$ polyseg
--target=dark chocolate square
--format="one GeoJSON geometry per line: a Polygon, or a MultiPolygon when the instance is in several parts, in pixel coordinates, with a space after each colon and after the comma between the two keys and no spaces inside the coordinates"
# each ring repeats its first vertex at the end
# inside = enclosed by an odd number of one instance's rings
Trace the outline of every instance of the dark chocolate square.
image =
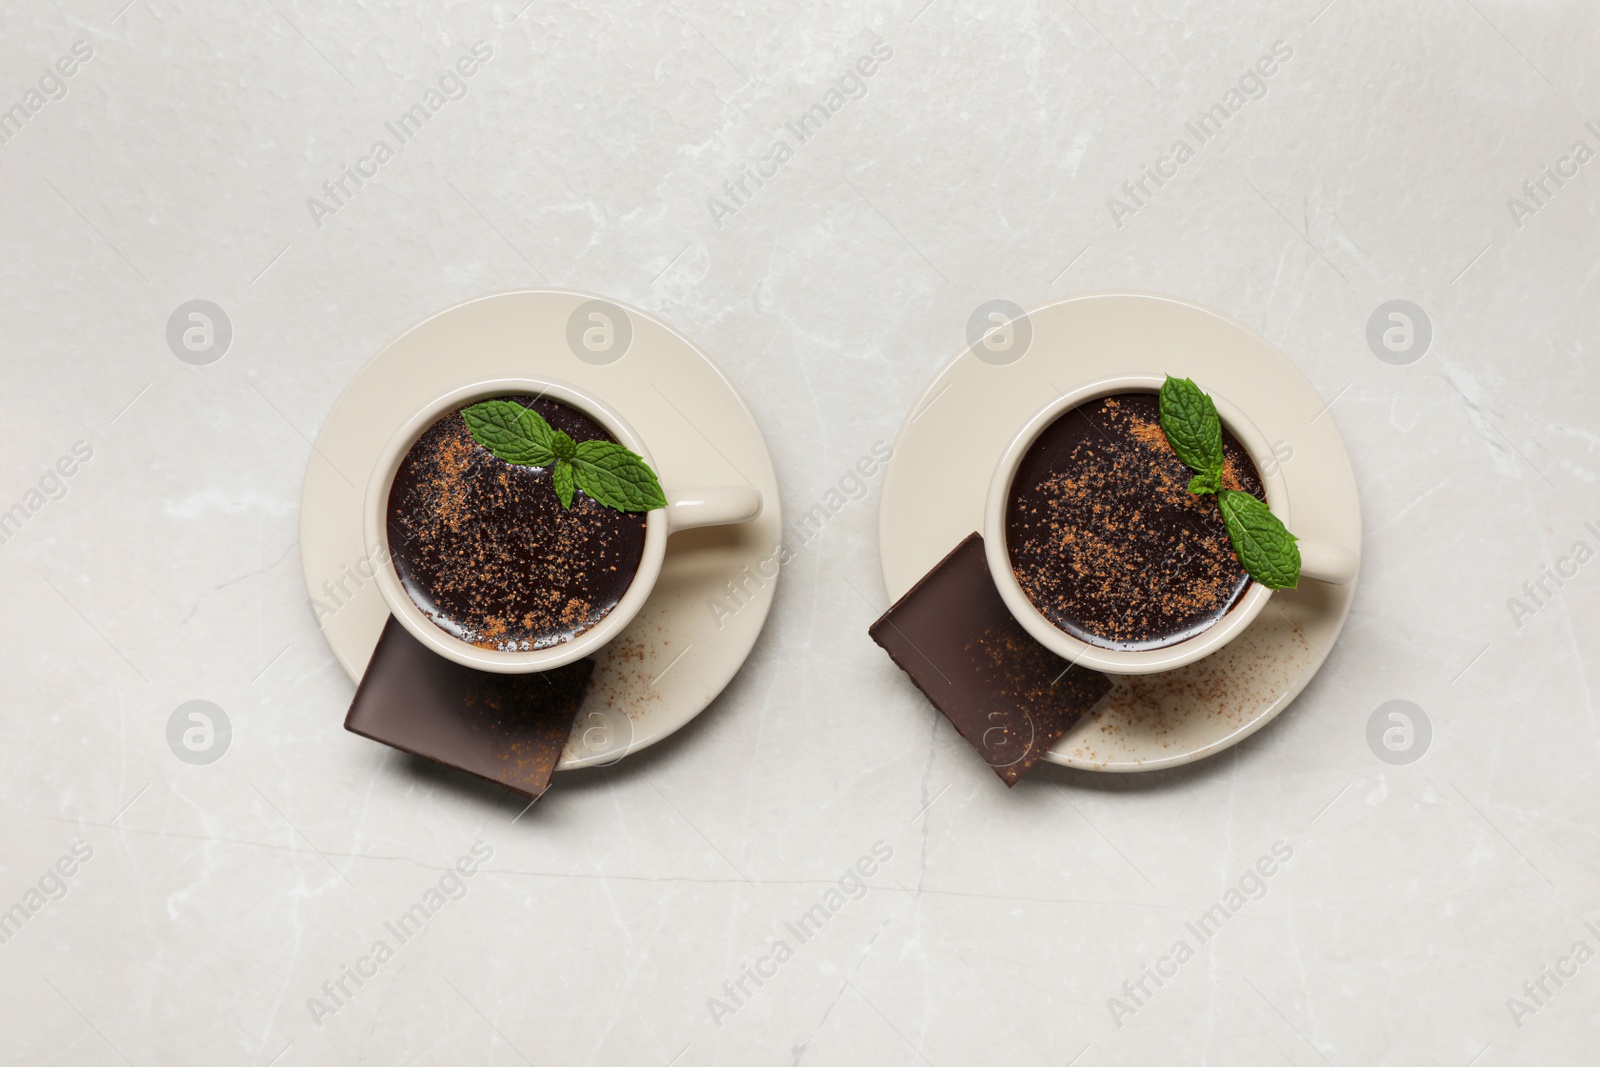
{"type": "Polygon", "coordinates": [[[1112,686],[1107,676],[1061,659],[1030,636],[1008,611],[989,574],[982,536],[975,532],[963,541],[868,629],[871,636],[1010,787],[1016,783],[1112,686]]]}
{"type": "Polygon", "coordinates": [[[390,746],[486,778],[536,801],[547,789],[589,685],[594,666],[588,659],[547,671],[528,674],[500,674],[474,670],[444,658],[427,648],[390,616],[344,721],[346,729],[390,746]]]}

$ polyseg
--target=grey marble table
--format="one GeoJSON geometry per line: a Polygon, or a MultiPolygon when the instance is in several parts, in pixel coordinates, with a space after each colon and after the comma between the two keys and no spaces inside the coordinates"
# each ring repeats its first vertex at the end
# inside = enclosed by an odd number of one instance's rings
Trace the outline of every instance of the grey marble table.
{"type": "Polygon", "coordinates": [[[1600,420],[1597,415],[1600,8],[1574,0],[976,3],[366,3],[11,0],[0,5],[0,456],[0,624],[9,676],[0,710],[0,1061],[23,1064],[1149,1064],[1574,1064],[1594,1062],[1600,994],[1595,685],[1600,685],[1600,420]],[[302,584],[296,544],[299,487],[321,419],[356,368],[410,323],[475,294],[546,285],[600,292],[650,310],[692,337],[725,368],[766,430],[789,511],[805,511],[895,428],[985,300],[1032,306],[1075,292],[1130,288],[1187,296],[1249,323],[1291,356],[1331,405],[1362,485],[1366,564],[1352,616],[1324,671],[1276,723],[1223,756],[1170,773],[1110,778],[1043,766],[1009,793],[864,636],[884,602],[875,540],[876,482],[784,570],[769,624],[741,675],[690,728],[611,769],[568,774],[533,812],[493,788],[417,766],[340,728],[353,688],[321,639],[302,584]],[[194,699],[220,707],[231,729],[213,763],[178,758],[167,724],[194,699]],[[1392,700],[1427,725],[1398,760],[1367,728],[1392,700]],[[194,299],[214,304],[213,335],[169,344],[168,321],[194,299]],[[1368,322],[1397,299],[1426,330],[1373,345],[1368,322]],[[421,901],[429,921],[391,931],[421,901]],[[821,902],[827,922],[792,926],[821,902]]]}

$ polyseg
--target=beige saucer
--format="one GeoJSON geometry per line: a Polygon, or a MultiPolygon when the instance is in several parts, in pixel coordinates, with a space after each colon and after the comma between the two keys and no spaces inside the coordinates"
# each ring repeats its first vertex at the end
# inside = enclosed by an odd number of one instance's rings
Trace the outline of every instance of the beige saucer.
{"type": "MultiPolygon", "coordinates": [[[[1096,379],[1147,371],[1187,377],[1247,409],[1276,453],[1293,498],[1296,532],[1361,551],[1360,506],[1349,458],[1325,402],[1288,358],[1253,331],[1216,312],[1172,297],[1112,292],[1071,298],[1028,313],[1027,328],[1007,331],[1006,338],[1026,338],[1021,354],[965,349],[943,369],[913,406],[900,430],[884,476],[879,517],[880,559],[889,600],[897,600],[964,537],[984,528],[984,505],[995,466],[1020,427],[1053,398],[1096,379]]],[[[1298,589],[1276,592],[1260,615],[1226,647],[1188,666],[1158,674],[1113,677],[1113,690],[1045,756],[1054,763],[1094,770],[1139,771],[1183,764],[1224,750],[1261,728],[1287,706],[1316,673],[1344,624],[1356,588],[1303,581],[1298,589]]]]}
{"type": "Polygon", "coordinates": [[[782,533],[776,476],[760,429],[729,381],[689,341],[646,312],[581,293],[540,289],[494,295],[464,303],[427,319],[390,344],[360,370],[330,409],[309,462],[301,502],[301,556],[306,585],[325,637],[351,680],[359,681],[388,616],[363,548],[363,501],[369,476],[386,442],[423,404],[468,382],[498,377],[546,377],[568,382],[603,399],[648,441],[662,482],[688,486],[746,484],[758,489],[766,503],[758,519],[738,525],[690,530],[671,536],[657,583],[635,619],[596,655],[595,676],[559,769],[610,763],[675,732],[702,711],[735,675],[758,638],[775,593],[777,567],[769,564],[782,533]],[[597,306],[605,316],[620,308],[621,324],[590,317],[597,306]],[[596,351],[584,348],[588,337],[615,347],[596,351]],[[738,601],[729,598],[730,581],[742,587],[738,601]]]}

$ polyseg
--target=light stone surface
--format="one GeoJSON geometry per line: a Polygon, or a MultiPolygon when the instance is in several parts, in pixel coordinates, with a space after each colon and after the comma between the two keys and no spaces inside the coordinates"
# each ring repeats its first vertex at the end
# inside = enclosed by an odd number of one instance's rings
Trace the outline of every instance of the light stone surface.
{"type": "Polygon", "coordinates": [[[1292,3],[876,3],[456,4],[12,0],[0,6],[0,105],[28,115],[0,148],[0,357],[4,363],[0,509],[42,503],[0,548],[6,684],[0,750],[0,907],[41,905],[0,947],[0,1061],[23,1064],[1266,1064],[1545,1065],[1595,1062],[1600,962],[1572,963],[1575,942],[1600,952],[1596,683],[1600,563],[1570,559],[1576,541],[1600,549],[1596,359],[1600,160],[1568,164],[1575,141],[1600,150],[1600,8],[1580,0],[1298,0],[1292,3]],[[345,380],[386,341],[422,317],[473,295],[545,284],[595,291],[653,310],[713,354],[765,427],[790,514],[810,508],[898,422],[987,299],[1033,306],[1072,292],[1130,288],[1190,297],[1250,323],[1290,355],[1331,403],[1363,488],[1366,569],[1351,619],[1326,668],[1285,715],[1227,755],[1170,773],[1108,778],[1043,766],[1009,793],[865,636],[884,599],[875,546],[876,483],[786,569],[766,632],[739,678],[690,728],[608,771],[570,773],[536,809],[452,774],[428,772],[340,728],[352,687],[321,640],[298,571],[296,507],[311,440],[345,380]],[[494,57],[319,227],[307,204],[480,39],[494,57]],[[1293,55],[1165,184],[1114,218],[1109,203],[1280,40],[1293,55]],[[493,858],[330,1015],[308,1008],[424,895],[480,839],[493,858]],[[196,297],[224,308],[234,336],[222,360],[191,367],[167,348],[168,315],[196,297]],[[1380,362],[1366,342],[1368,316],[1392,298],[1426,309],[1433,345],[1409,366],[1380,362]],[[234,733],[222,760],[193,767],[167,747],[168,716],[195,698],[224,708],[234,733]],[[1368,748],[1367,719],[1387,700],[1414,701],[1433,724],[1422,760],[1391,766],[1368,748]],[[881,40],[893,56],[804,144],[785,128],[881,40]],[[804,944],[786,929],[879,841],[893,856],[804,944]],[[1275,846],[1293,856],[1203,944],[1189,928],[1275,846]],[[749,201],[714,219],[709,199],[784,138],[794,151],[749,201]],[[59,100],[25,95],[78,40],[93,48],[59,100]],[[52,500],[27,495],[79,440],[93,451],[52,500]],[[767,956],[781,937],[793,955],[736,1001],[722,986],[767,956]],[[1565,558],[1571,576],[1516,616],[1507,601],[1565,558]],[[1171,976],[1125,992],[1182,939],[1195,951],[1171,976]],[[46,873],[78,843],[93,855],[58,886],[46,873]],[[1577,172],[1530,200],[1520,187],[1547,167],[1577,172]]]}

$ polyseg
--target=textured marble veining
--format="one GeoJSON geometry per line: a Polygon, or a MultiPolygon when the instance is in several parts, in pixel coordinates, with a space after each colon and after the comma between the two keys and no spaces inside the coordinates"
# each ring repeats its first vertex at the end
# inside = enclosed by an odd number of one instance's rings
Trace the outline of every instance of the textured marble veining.
{"type": "Polygon", "coordinates": [[[8,682],[0,713],[0,1061],[33,1064],[1149,1064],[1579,1064],[1594,1062],[1600,974],[1596,678],[1600,668],[1600,423],[1597,406],[1600,8],[1574,0],[1042,3],[365,3],[10,0],[0,5],[0,584],[8,682]],[[1328,402],[1362,483],[1365,567],[1351,620],[1318,678],[1273,724],[1216,759],[1154,775],[1102,776],[1043,764],[1009,792],[865,635],[885,603],[876,554],[876,481],[787,564],[767,629],[741,675],[691,727],[612,768],[566,773],[537,807],[344,732],[351,685],[320,638],[297,563],[298,492],[321,420],[356,367],[416,320],[479,293],[548,285],[592,291],[651,309],[713,355],[766,429],[788,515],[806,512],[894,430],[982,304],[1118,288],[1176,293],[1244,320],[1289,354],[1328,402]],[[220,307],[232,334],[220,359],[203,323],[173,313],[194,299],[220,307]],[[227,717],[225,755],[205,763],[221,721],[174,715],[199,699],[227,717]],[[1403,322],[1374,314],[1396,299],[1422,310],[1403,322]]]}

